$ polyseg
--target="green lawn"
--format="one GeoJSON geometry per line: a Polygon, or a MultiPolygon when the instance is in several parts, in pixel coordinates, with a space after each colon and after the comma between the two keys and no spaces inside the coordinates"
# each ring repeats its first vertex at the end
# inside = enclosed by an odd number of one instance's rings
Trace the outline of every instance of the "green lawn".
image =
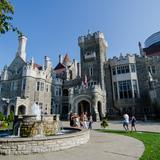
{"type": "Polygon", "coordinates": [[[110,133],[120,134],[123,135],[132,137],[137,139],[143,142],[145,146],[145,150],[141,158],[139,159],[142,160],[160,160],[160,133],[143,132],[127,132],[118,130],[114,130],[113,130],[102,129],[97,131],[100,131],[110,133]]]}

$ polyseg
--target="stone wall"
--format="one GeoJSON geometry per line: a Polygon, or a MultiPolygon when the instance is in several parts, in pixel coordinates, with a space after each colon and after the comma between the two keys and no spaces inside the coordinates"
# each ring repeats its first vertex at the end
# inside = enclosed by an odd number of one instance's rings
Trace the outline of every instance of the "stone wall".
{"type": "Polygon", "coordinates": [[[74,130],[78,130],[79,132],[64,135],[56,136],[41,137],[23,138],[0,138],[0,154],[7,155],[15,155],[32,154],[36,153],[49,152],[62,150],[77,146],[84,144],[88,142],[90,137],[90,131],[88,130],[74,129],[73,127],[74,130]]]}

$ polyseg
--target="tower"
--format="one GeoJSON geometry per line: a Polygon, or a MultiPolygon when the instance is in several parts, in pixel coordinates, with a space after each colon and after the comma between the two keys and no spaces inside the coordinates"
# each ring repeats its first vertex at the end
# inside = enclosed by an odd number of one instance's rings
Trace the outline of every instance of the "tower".
{"type": "Polygon", "coordinates": [[[106,59],[106,50],[108,46],[108,45],[104,37],[104,35],[103,33],[98,31],[92,34],[88,33],[88,35],[86,36],[81,36],[78,38],[78,42],[80,49],[81,70],[81,75],[83,80],[86,75],[87,77],[87,79],[90,85],[96,85],[96,84],[100,85],[103,90],[104,90],[104,63],[106,59]]]}

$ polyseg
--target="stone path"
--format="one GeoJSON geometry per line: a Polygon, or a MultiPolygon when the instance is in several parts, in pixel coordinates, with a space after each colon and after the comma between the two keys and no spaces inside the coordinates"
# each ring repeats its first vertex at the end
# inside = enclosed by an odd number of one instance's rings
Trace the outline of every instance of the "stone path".
{"type": "MultiPolygon", "coordinates": [[[[102,160],[106,159],[111,160],[138,160],[141,155],[142,155],[144,150],[144,146],[143,143],[133,138],[125,136],[114,134],[103,133],[95,131],[91,131],[91,137],[90,141],[86,144],[73,148],[61,151],[39,154],[30,155],[16,156],[0,156],[0,160],[55,160],[83,160],[81,159],[88,160],[93,160],[95,159],[102,160]]],[[[98,128],[100,124],[99,123],[95,123],[93,128],[98,128]]],[[[68,122],[63,124],[68,125],[68,122]]],[[[120,128],[120,124],[119,122],[119,126],[120,128]]],[[[115,124],[111,125],[114,126],[114,125],[115,124]]]]}
{"type": "MultiPolygon", "coordinates": [[[[138,131],[143,131],[156,132],[160,132],[160,122],[156,122],[148,121],[147,122],[137,121],[136,127],[138,131]]],[[[119,130],[123,130],[122,123],[122,121],[110,121],[109,123],[109,127],[107,128],[112,129],[119,130]]],[[[100,123],[95,123],[94,126],[96,128],[100,128],[100,123]]]]}

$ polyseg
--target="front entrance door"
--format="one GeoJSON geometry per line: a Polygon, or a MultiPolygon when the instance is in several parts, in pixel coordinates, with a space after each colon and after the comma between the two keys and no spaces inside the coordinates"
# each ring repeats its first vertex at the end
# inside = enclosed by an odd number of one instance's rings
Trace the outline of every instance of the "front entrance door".
{"type": "Polygon", "coordinates": [[[89,102],[88,102],[84,100],[83,100],[79,102],[78,105],[78,113],[80,116],[82,112],[87,112],[87,114],[90,114],[91,110],[90,111],[90,106],[89,102]]]}

